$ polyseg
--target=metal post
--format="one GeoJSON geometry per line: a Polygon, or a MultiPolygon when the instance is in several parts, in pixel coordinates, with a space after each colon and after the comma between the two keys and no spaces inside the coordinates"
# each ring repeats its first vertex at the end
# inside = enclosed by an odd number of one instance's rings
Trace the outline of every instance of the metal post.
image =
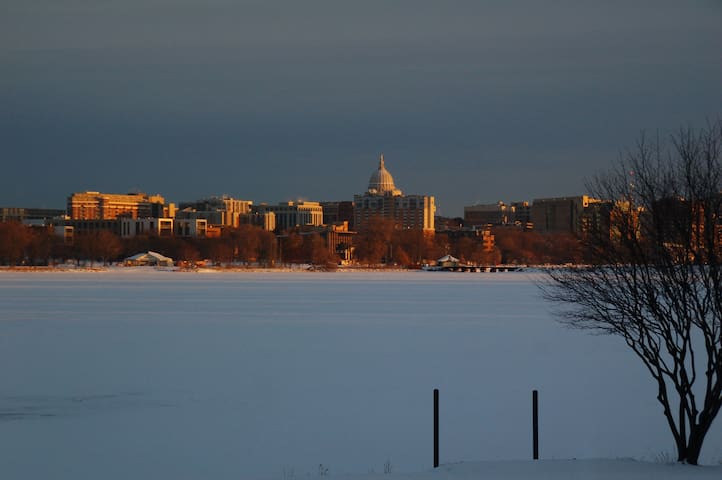
{"type": "Polygon", "coordinates": [[[538,427],[538,390],[533,390],[533,447],[533,459],[538,461],[539,457],[539,450],[538,427]]]}
{"type": "Polygon", "coordinates": [[[434,445],[434,460],[433,465],[436,469],[439,465],[439,390],[435,388],[433,392],[434,402],[434,437],[433,441],[434,445]]]}

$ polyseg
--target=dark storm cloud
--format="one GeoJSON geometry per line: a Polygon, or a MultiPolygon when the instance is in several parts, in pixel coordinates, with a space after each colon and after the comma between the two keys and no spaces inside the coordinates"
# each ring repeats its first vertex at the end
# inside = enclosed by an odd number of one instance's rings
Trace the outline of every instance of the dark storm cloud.
{"type": "Polygon", "coordinates": [[[162,193],[174,201],[224,192],[256,201],[278,201],[299,197],[321,200],[350,198],[362,190],[382,150],[399,186],[409,193],[434,193],[445,215],[460,214],[463,204],[582,193],[582,179],[605,165],[644,128],[670,129],[720,114],[722,7],[713,2],[683,5],[678,2],[471,2],[317,2],[147,1],[84,1],[10,2],[0,20],[0,115],[2,164],[7,174],[0,178],[0,204],[61,206],[68,192],[84,189],[118,191],[136,188],[162,193]]]}

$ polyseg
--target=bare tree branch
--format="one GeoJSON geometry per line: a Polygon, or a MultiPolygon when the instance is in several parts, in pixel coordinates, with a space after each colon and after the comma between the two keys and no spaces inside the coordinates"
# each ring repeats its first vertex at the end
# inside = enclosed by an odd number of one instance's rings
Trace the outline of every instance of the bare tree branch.
{"type": "Polygon", "coordinates": [[[560,306],[563,323],[572,327],[621,337],[643,363],[657,384],[657,397],[677,446],[679,461],[696,464],[706,435],[722,404],[722,217],[722,120],[700,130],[682,129],[665,142],[657,136],[652,142],[643,134],[633,149],[625,153],[607,174],[597,176],[589,182],[590,194],[612,202],[609,231],[592,232],[584,237],[584,244],[593,262],[588,267],[551,270],[542,289],[544,296],[560,306]],[[702,386],[697,381],[702,374],[705,378],[702,386]]]}

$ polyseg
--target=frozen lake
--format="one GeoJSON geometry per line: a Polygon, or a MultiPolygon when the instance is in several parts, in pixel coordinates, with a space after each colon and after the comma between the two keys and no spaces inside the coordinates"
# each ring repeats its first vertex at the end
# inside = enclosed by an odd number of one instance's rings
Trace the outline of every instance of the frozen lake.
{"type": "MultiPolygon", "coordinates": [[[[675,449],[655,397],[655,389],[642,367],[620,340],[569,330],[555,322],[549,306],[542,301],[531,273],[364,272],[312,273],[189,273],[128,270],[110,272],[48,273],[0,273],[0,470],[5,478],[212,479],[317,477],[320,463],[332,473],[382,472],[387,461],[395,471],[425,471],[432,463],[432,389],[441,390],[441,462],[531,458],[531,390],[540,390],[540,453],[544,459],[633,457],[650,460],[675,449]]],[[[722,433],[717,422],[708,438],[702,461],[716,464],[722,457],[722,433]]]]}

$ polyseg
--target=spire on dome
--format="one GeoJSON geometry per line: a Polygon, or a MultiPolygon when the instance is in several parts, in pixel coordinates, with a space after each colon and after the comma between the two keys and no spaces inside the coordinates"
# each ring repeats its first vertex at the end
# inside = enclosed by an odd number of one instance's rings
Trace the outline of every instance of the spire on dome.
{"type": "Polygon", "coordinates": [[[384,156],[382,152],[380,155],[379,165],[379,169],[385,169],[385,167],[384,156]]]}

